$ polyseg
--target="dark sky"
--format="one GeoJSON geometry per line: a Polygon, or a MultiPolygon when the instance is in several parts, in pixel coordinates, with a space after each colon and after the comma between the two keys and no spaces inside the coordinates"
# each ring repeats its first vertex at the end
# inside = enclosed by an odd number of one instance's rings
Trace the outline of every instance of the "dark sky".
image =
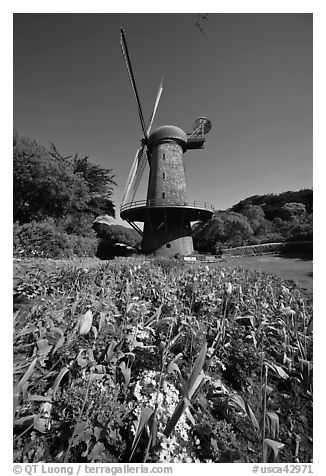
{"type": "MultiPolygon", "coordinates": [[[[174,124],[190,132],[196,118],[206,116],[213,122],[212,130],[206,137],[205,150],[188,151],[185,157],[189,199],[212,202],[217,209],[224,209],[249,196],[312,187],[312,14],[223,14],[211,13],[203,24],[205,38],[196,26],[196,14],[103,14],[14,14],[14,124],[21,135],[30,137],[45,145],[52,141],[63,155],[88,155],[94,162],[113,169],[118,185],[114,194],[114,202],[119,205],[127,176],[142,135],[135,102],[120,48],[119,35],[120,26],[124,26],[145,118],[150,115],[161,76],[164,76],[164,87],[154,126],[174,124]]],[[[145,198],[147,184],[144,180],[136,199],[145,198]]]]}

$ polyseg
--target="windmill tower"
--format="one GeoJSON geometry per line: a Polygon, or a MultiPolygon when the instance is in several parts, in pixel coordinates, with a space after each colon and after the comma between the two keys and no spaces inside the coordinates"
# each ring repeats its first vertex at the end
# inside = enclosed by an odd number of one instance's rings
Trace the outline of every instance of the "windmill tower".
{"type": "Polygon", "coordinates": [[[193,132],[188,134],[178,127],[171,125],[165,125],[150,132],[162,91],[162,79],[161,81],[148,127],[145,123],[132,68],[124,32],[121,27],[121,45],[134,94],[136,99],[143,135],[140,148],[138,149],[127,180],[120,209],[120,216],[142,235],[142,252],[147,253],[154,253],[159,256],[190,255],[193,251],[193,243],[191,233],[191,222],[209,219],[214,212],[213,206],[205,202],[199,202],[189,201],[186,189],[186,184],[184,162],[184,154],[190,149],[202,149],[205,141],[204,135],[211,129],[211,122],[205,118],[199,118],[195,123],[193,132]],[[146,200],[133,201],[147,163],[150,169],[146,200]],[[139,227],[136,222],[144,223],[143,232],[139,227]]]}

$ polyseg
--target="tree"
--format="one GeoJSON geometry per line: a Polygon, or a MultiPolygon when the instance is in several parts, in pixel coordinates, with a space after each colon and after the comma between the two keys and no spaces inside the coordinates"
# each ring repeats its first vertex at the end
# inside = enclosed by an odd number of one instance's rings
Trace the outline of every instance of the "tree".
{"type": "Polygon", "coordinates": [[[209,220],[196,228],[193,234],[194,243],[195,247],[198,251],[215,252],[220,245],[229,246],[239,246],[247,243],[247,242],[253,235],[253,231],[247,218],[241,214],[230,211],[219,211],[214,213],[213,217],[209,220]]]}
{"type": "Polygon", "coordinates": [[[29,139],[14,136],[13,173],[14,211],[14,220],[24,223],[49,217],[59,218],[70,211],[83,210],[85,202],[90,199],[87,183],[79,176],[74,173],[72,163],[62,158],[54,158],[44,147],[29,139]]]}
{"type": "Polygon", "coordinates": [[[108,225],[103,222],[94,222],[93,227],[97,234],[99,238],[106,242],[109,245],[113,245],[118,243],[127,245],[133,247],[139,247],[141,243],[141,238],[140,234],[133,229],[125,227],[121,225],[117,225],[113,224],[112,225],[108,225]]]}
{"type": "Polygon", "coordinates": [[[52,143],[49,148],[39,145],[36,141],[21,137],[14,131],[13,177],[14,191],[14,220],[24,224],[33,220],[39,221],[52,217],[69,233],[86,234],[90,232],[92,223],[95,217],[104,213],[114,215],[114,206],[112,200],[112,193],[115,182],[111,169],[105,169],[89,162],[88,157],[80,159],[76,153],[74,158],[62,156],[52,143]]]}
{"type": "Polygon", "coordinates": [[[241,212],[245,205],[259,205],[263,209],[266,219],[272,221],[276,217],[280,216],[280,211],[282,206],[288,203],[301,203],[305,205],[307,213],[312,213],[313,207],[313,189],[304,189],[299,191],[289,191],[278,194],[255,195],[242,200],[232,207],[232,211],[241,212]]]}
{"type": "Polygon", "coordinates": [[[261,235],[265,234],[267,225],[267,221],[266,221],[264,212],[260,205],[256,205],[246,204],[241,211],[242,215],[246,216],[252,229],[255,236],[261,235]]]}
{"type": "MultiPolygon", "coordinates": [[[[88,212],[95,216],[105,213],[115,216],[115,209],[112,201],[113,187],[117,185],[114,180],[114,174],[112,173],[112,169],[106,169],[90,162],[88,156],[81,158],[76,153],[72,160],[73,164],[73,172],[80,177],[82,177],[87,184],[90,197],[90,199],[87,204],[88,212]]],[[[55,144],[51,144],[50,153],[61,161],[63,158],[54,145],[55,144]]]]}
{"type": "Polygon", "coordinates": [[[304,204],[302,203],[291,202],[285,204],[281,207],[280,212],[281,218],[282,218],[288,221],[293,221],[304,220],[306,215],[306,209],[304,204]]]}
{"type": "Polygon", "coordinates": [[[280,210],[279,217],[274,218],[273,223],[275,231],[282,234],[283,237],[287,240],[295,240],[299,241],[306,240],[312,240],[313,232],[312,214],[307,213],[305,205],[302,203],[290,202],[283,205],[280,210]]]}

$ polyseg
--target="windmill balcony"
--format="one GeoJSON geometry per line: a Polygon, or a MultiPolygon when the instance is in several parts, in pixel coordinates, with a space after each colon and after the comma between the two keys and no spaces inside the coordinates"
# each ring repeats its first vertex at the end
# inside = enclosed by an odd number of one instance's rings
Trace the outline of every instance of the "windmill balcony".
{"type": "Polygon", "coordinates": [[[211,218],[215,210],[212,204],[206,202],[194,201],[189,201],[182,203],[178,202],[176,203],[172,200],[167,198],[165,199],[152,199],[135,201],[125,204],[120,207],[120,215],[122,219],[141,222],[145,220],[149,213],[156,213],[160,210],[177,215],[181,213],[188,219],[191,221],[205,220],[211,218]]]}

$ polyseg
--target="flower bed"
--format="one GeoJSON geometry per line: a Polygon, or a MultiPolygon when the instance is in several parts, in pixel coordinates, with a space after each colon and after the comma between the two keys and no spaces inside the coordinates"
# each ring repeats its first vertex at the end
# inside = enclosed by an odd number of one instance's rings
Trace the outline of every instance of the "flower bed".
{"type": "Polygon", "coordinates": [[[89,269],[72,265],[50,266],[45,260],[21,269],[15,280],[14,298],[16,309],[14,317],[14,461],[19,462],[238,462],[310,462],[312,457],[312,308],[311,295],[299,288],[287,285],[279,278],[256,271],[216,269],[203,265],[195,266],[176,261],[168,266],[158,260],[149,262],[118,259],[89,269]]]}

